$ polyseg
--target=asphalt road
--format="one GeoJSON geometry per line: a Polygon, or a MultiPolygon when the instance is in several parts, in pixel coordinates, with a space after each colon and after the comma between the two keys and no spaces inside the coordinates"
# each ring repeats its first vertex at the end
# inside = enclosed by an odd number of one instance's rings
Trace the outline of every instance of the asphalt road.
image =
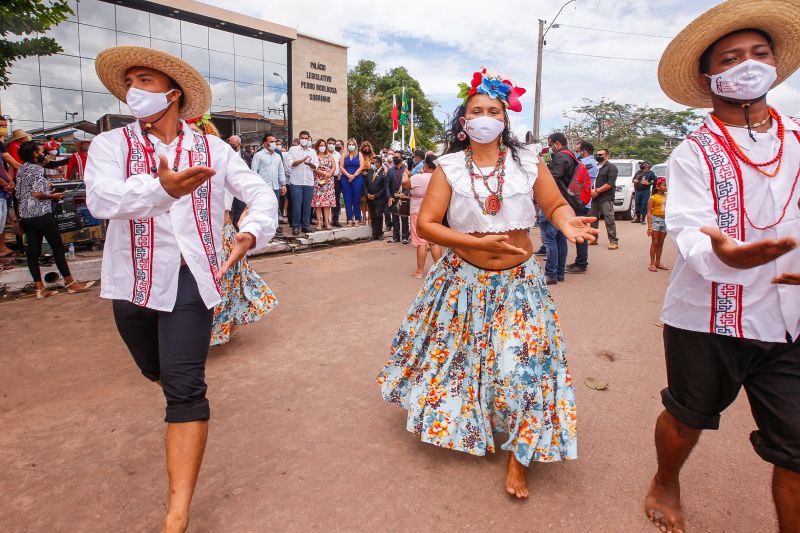
{"type": "MultiPolygon", "coordinates": [[[[572,276],[553,289],[564,331],[578,399],[579,460],[564,464],[534,464],[529,471],[530,500],[512,501],[503,490],[505,454],[480,458],[430,446],[405,430],[405,412],[382,401],[374,378],[386,360],[390,342],[421,282],[408,276],[414,265],[413,248],[397,244],[369,243],[253,261],[280,299],[279,307],[259,323],[244,328],[230,345],[212,349],[206,372],[213,415],[209,442],[193,505],[190,532],[309,531],[654,531],[645,518],[641,504],[655,465],[652,431],[665,381],[659,310],[669,274],[647,271],[647,239],[642,226],[619,221],[620,250],[592,247],[589,274],[572,276]],[[609,382],[608,390],[598,392],[583,385],[590,375],[609,382]]],[[[7,532],[158,531],[166,499],[163,442],[163,400],[158,388],[139,375],[115,330],[110,305],[93,292],[81,295],[61,294],[43,302],[27,299],[1,304],[3,343],[0,353],[0,529],[7,532]]],[[[770,497],[770,467],[755,455],[747,438],[754,425],[743,393],[724,415],[721,430],[705,434],[683,473],[683,495],[690,531],[771,531],[777,528],[770,497]]],[[[668,243],[664,261],[671,266],[675,255],[668,243]]]]}

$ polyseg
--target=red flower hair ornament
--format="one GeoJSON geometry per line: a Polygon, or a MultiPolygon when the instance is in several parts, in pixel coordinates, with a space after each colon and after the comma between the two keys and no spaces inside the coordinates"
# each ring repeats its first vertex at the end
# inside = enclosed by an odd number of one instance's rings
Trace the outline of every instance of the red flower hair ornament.
{"type": "Polygon", "coordinates": [[[478,93],[485,94],[494,99],[499,99],[504,102],[509,110],[519,112],[523,109],[519,97],[526,93],[525,88],[517,87],[509,80],[500,75],[495,75],[488,73],[484,67],[482,70],[474,73],[472,79],[471,86],[463,82],[459,84],[460,91],[457,97],[463,99],[464,103],[472,96],[478,93]]]}

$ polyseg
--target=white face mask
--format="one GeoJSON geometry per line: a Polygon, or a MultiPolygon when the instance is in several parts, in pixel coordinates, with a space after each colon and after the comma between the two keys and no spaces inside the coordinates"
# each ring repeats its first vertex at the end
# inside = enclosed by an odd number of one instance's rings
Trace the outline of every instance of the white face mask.
{"type": "Polygon", "coordinates": [[[309,140],[307,139],[300,139],[300,145],[303,147],[307,147],[309,143],[309,140]]]}
{"type": "Polygon", "coordinates": [[[273,142],[268,144],[269,148],[271,151],[275,151],[277,147],[277,144],[273,142]]]}
{"type": "Polygon", "coordinates": [[[741,101],[755,100],[765,95],[777,79],[776,67],[753,59],[749,59],[732,68],[719,74],[707,75],[711,80],[711,91],[719,96],[741,101]]]}
{"type": "Polygon", "coordinates": [[[354,152],[356,150],[356,146],[354,145],[348,145],[348,150],[352,152],[354,152]]]}
{"type": "Polygon", "coordinates": [[[321,145],[318,149],[320,153],[324,153],[326,151],[327,147],[325,145],[321,145]]]}
{"type": "Polygon", "coordinates": [[[327,147],[329,151],[335,151],[335,144],[328,144],[327,147]]]}
{"type": "Polygon", "coordinates": [[[484,144],[494,141],[502,133],[505,128],[505,122],[486,116],[482,116],[474,119],[470,119],[465,121],[464,129],[471,139],[477,143],[484,144]]]}
{"type": "Polygon", "coordinates": [[[128,89],[126,97],[126,102],[134,117],[141,119],[152,116],[166,109],[170,104],[167,96],[176,90],[172,89],[166,93],[152,92],[146,91],[133,87],[128,89]]]}
{"type": "Polygon", "coordinates": [[[50,155],[54,156],[58,154],[58,150],[50,150],[49,153],[50,155]]]}

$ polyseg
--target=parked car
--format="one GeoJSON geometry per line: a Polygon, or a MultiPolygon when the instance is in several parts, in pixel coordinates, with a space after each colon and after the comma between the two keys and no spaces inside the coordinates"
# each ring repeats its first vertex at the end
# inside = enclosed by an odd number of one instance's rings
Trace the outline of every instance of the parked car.
{"type": "Polygon", "coordinates": [[[616,217],[625,220],[632,220],[635,214],[634,189],[632,181],[635,173],[638,170],[641,160],[635,159],[611,159],[610,162],[619,168],[616,183],[614,205],[614,210],[616,217]]]}
{"type": "Polygon", "coordinates": [[[667,169],[667,163],[665,162],[663,163],[657,164],[652,167],[651,170],[655,173],[658,178],[665,177],[666,177],[667,169]]]}

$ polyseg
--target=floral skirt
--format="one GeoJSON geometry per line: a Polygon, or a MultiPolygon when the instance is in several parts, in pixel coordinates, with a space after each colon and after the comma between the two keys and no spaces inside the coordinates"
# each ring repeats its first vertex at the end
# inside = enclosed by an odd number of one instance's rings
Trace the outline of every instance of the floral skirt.
{"type": "Polygon", "coordinates": [[[520,463],[527,466],[531,461],[548,462],[577,458],[577,437],[575,395],[565,356],[565,348],[557,314],[540,268],[532,258],[522,265],[503,271],[488,271],[469,265],[450,250],[432,269],[393,342],[389,362],[377,377],[384,400],[401,405],[408,412],[407,429],[420,435],[424,442],[477,455],[496,451],[492,432],[508,434],[508,439],[500,447],[515,454],[520,463]]]}
{"type": "MultiPolygon", "coordinates": [[[[226,272],[221,282],[223,293],[221,302],[215,307],[212,334],[210,345],[219,345],[227,343],[230,339],[232,327],[256,322],[279,304],[277,298],[258,274],[250,267],[245,257],[226,272]]],[[[225,262],[233,249],[235,232],[234,226],[228,222],[223,229],[223,249],[221,263],[225,262]]]]}

